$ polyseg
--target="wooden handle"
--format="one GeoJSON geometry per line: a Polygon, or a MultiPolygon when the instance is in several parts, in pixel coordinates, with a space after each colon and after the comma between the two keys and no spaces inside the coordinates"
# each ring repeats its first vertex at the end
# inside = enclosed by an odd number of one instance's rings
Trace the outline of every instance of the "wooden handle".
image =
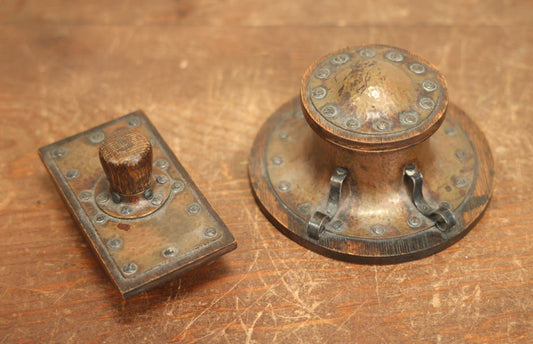
{"type": "Polygon", "coordinates": [[[152,165],[152,148],[149,140],[135,130],[127,128],[122,128],[114,132],[103,141],[99,149],[99,157],[102,166],[111,186],[111,190],[121,195],[132,195],[140,193],[148,189],[151,183],[152,165]]]}

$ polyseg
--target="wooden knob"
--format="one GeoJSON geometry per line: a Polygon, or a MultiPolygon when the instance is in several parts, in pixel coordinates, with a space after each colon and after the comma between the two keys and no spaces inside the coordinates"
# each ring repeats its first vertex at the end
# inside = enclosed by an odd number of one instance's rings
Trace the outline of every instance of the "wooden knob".
{"type": "Polygon", "coordinates": [[[127,128],[123,128],[114,132],[103,141],[99,149],[99,156],[101,164],[110,183],[111,190],[121,195],[129,196],[143,192],[149,188],[151,184],[152,164],[152,148],[149,140],[135,130],[127,128]]]}

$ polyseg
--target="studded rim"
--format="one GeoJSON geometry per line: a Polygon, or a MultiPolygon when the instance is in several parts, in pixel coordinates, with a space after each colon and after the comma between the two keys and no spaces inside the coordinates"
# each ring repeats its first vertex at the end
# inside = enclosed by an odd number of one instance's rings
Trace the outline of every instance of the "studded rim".
{"type": "Polygon", "coordinates": [[[135,112],[39,149],[40,156],[61,193],[86,239],[114,283],[124,297],[129,298],[236,248],[236,243],[232,235],[201,193],[149,120],[142,112],[135,112]],[[152,191],[133,196],[142,198],[139,202],[114,196],[105,185],[106,179],[98,158],[98,145],[90,139],[92,134],[100,132],[107,136],[125,126],[133,127],[150,140],[153,148],[154,158],[152,191]],[[185,211],[190,204],[196,204],[202,211],[192,216],[185,211]],[[203,235],[205,227],[213,228],[209,238],[203,235]]]}
{"type": "Polygon", "coordinates": [[[171,192],[171,187],[168,182],[168,178],[165,171],[154,165],[153,167],[156,177],[152,188],[151,197],[146,197],[139,194],[137,202],[126,202],[122,201],[118,202],[113,201],[111,194],[109,192],[109,182],[104,174],[99,177],[94,188],[96,197],[95,200],[98,207],[104,212],[112,217],[126,219],[132,219],[148,215],[153,213],[163,206],[164,202],[168,199],[171,192]],[[166,182],[160,182],[164,180],[166,182]]]}
{"type": "Polygon", "coordinates": [[[378,150],[397,149],[420,142],[435,132],[442,122],[448,102],[446,81],[433,65],[424,59],[403,49],[382,45],[372,45],[361,47],[343,49],[322,58],[309,67],[302,80],[301,97],[305,116],[311,127],[327,140],[350,149],[363,150],[378,150]]]}
{"type": "Polygon", "coordinates": [[[394,218],[383,217],[390,205],[379,202],[360,210],[363,204],[359,203],[365,196],[357,181],[348,177],[346,189],[339,211],[327,226],[317,241],[307,234],[307,225],[312,213],[323,205],[329,189],[329,173],[312,159],[313,154],[310,143],[314,135],[302,116],[298,99],[283,106],[270,117],[257,135],[252,151],[249,174],[254,194],[264,213],[280,231],[300,244],[319,253],[338,259],[366,263],[392,263],[424,257],[448,247],[467,233],[486,208],[492,192],[493,162],[487,143],[482,133],[460,109],[452,105],[442,126],[433,136],[436,158],[452,169],[443,171],[441,164],[433,165],[424,176],[428,195],[440,195],[430,201],[435,204],[439,200],[456,215],[458,223],[450,232],[442,232],[433,222],[418,211],[405,191],[399,193],[394,218]],[[274,156],[282,158],[285,164],[279,166],[272,161],[274,156]]]}

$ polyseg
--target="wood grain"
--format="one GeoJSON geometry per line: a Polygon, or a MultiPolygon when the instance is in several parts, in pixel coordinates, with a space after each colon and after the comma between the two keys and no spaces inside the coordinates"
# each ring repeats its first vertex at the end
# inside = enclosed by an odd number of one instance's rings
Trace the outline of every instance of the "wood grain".
{"type": "Polygon", "coordinates": [[[153,157],[152,148],[149,140],[139,133],[132,129],[123,128],[114,132],[101,143],[99,150],[99,158],[103,169],[110,183],[110,188],[122,195],[133,195],[141,193],[145,191],[151,187],[152,179],[152,167],[153,157]]]}
{"type": "Polygon", "coordinates": [[[449,1],[445,2],[325,1],[190,1],[129,2],[3,1],[0,12],[0,190],[0,343],[138,342],[233,343],[324,343],[347,342],[370,343],[531,343],[533,331],[533,212],[533,135],[533,69],[532,1],[449,1]],[[261,124],[280,105],[297,95],[301,75],[315,59],[344,46],[367,43],[389,44],[411,50],[435,64],[448,80],[449,99],[466,111],[486,135],[495,159],[494,196],[483,218],[466,237],[445,251],[424,259],[403,264],[379,266],[344,263],[320,256],[287,239],[266,220],[254,201],[248,182],[247,163],[252,142],[261,124]],[[239,248],[226,256],[124,303],[94,258],[37,156],[37,148],[137,109],[144,110],[237,239],[239,248]]]}

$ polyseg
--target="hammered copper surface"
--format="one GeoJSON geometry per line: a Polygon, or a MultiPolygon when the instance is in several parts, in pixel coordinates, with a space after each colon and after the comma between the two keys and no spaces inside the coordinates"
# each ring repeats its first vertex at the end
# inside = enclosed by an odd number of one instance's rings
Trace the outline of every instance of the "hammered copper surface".
{"type": "Polygon", "coordinates": [[[235,239],[205,199],[144,114],[136,112],[80,134],[42,148],[39,151],[44,162],[66,201],[67,205],[105,269],[124,297],[130,297],[236,248],[235,239]],[[167,181],[161,185],[155,185],[153,198],[141,202],[123,202],[116,205],[109,197],[105,203],[98,197],[109,192],[109,185],[99,161],[98,150],[102,136],[108,136],[119,128],[131,127],[150,141],[153,149],[153,160],[165,167],[153,166],[154,176],[165,176],[167,181]],[[130,207],[127,218],[116,213],[126,206],[130,207]]]}
{"type": "Polygon", "coordinates": [[[405,156],[396,152],[353,155],[352,151],[340,150],[321,139],[305,122],[297,99],[286,104],[273,115],[261,130],[255,143],[250,168],[250,174],[254,191],[258,200],[269,217],[289,236],[305,246],[340,259],[374,262],[390,262],[423,256],[439,250],[459,239],[482,213],[489,201],[492,176],[490,152],[483,150],[486,144],[482,135],[462,111],[452,104],[442,127],[427,141],[405,156]],[[414,162],[424,175],[424,194],[430,203],[447,202],[460,223],[448,232],[443,232],[438,229],[414,207],[409,188],[403,177],[402,168],[407,161],[414,162]],[[350,174],[346,181],[338,213],[327,226],[319,241],[309,239],[306,230],[311,214],[325,205],[329,188],[329,179],[339,161],[343,161],[350,174]],[[288,183],[289,190],[280,190],[280,183],[288,183]]]}
{"type": "Polygon", "coordinates": [[[308,68],[302,79],[301,97],[304,114],[312,128],[327,140],[350,149],[383,151],[421,142],[437,130],[444,116],[448,100],[445,79],[432,64],[421,57],[402,49],[381,45],[370,45],[362,47],[343,49],[320,59],[308,68]]]}
{"type": "Polygon", "coordinates": [[[104,172],[99,176],[94,187],[94,196],[96,203],[100,210],[113,217],[125,219],[134,219],[146,216],[156,211],[164,205],[171,193],[171,184],[168,180],[168,173],[157,166],[152,166],[153,175],[150,179],[150,184],[153,191],[153,195],[150,199],[146,199],[142,194],[131,196],[122,196],[127,202],[127,206],[131,207],[128,213],[124,213],[121,208],[125,206],[125,202],[117,203],[112,200],[111,189],[110,183],[104,172]],[[163,184],[157,182],[156,178],[161,176],[167,177],[167,182],[163,184]]]}
{"type": "Polygon", "coordinates": [[[326,255],[340,259],[376,263],[390,263],[423,257],[447,247],[464,235],[487,206],[492,191],[493,161],[487,142],[479,130],[457,106],[448,103],[445,78],[430,63],[402,49],[378,45],[347,48],[322,58],[308,69],[302,80],[302,95],[284,105],[270,117],[261,129],[254,144],[250,164],[250,176],[255,196],[267,216],[287,235],[301,244],[326,255]],[[432,211],[445,211],[451,221],[448,227],[441,227],[426,209],[417,208],[411,186],[404,174],[404,168],[412,163],[423,176],[423,197],[432,211]],[[349,172],[341,185],[342,193],[335,210],[326,212],[331,187],[330,178],[338,167],[349,172]],[[313,228],[320,228],[318,236],[313,228]]]}

